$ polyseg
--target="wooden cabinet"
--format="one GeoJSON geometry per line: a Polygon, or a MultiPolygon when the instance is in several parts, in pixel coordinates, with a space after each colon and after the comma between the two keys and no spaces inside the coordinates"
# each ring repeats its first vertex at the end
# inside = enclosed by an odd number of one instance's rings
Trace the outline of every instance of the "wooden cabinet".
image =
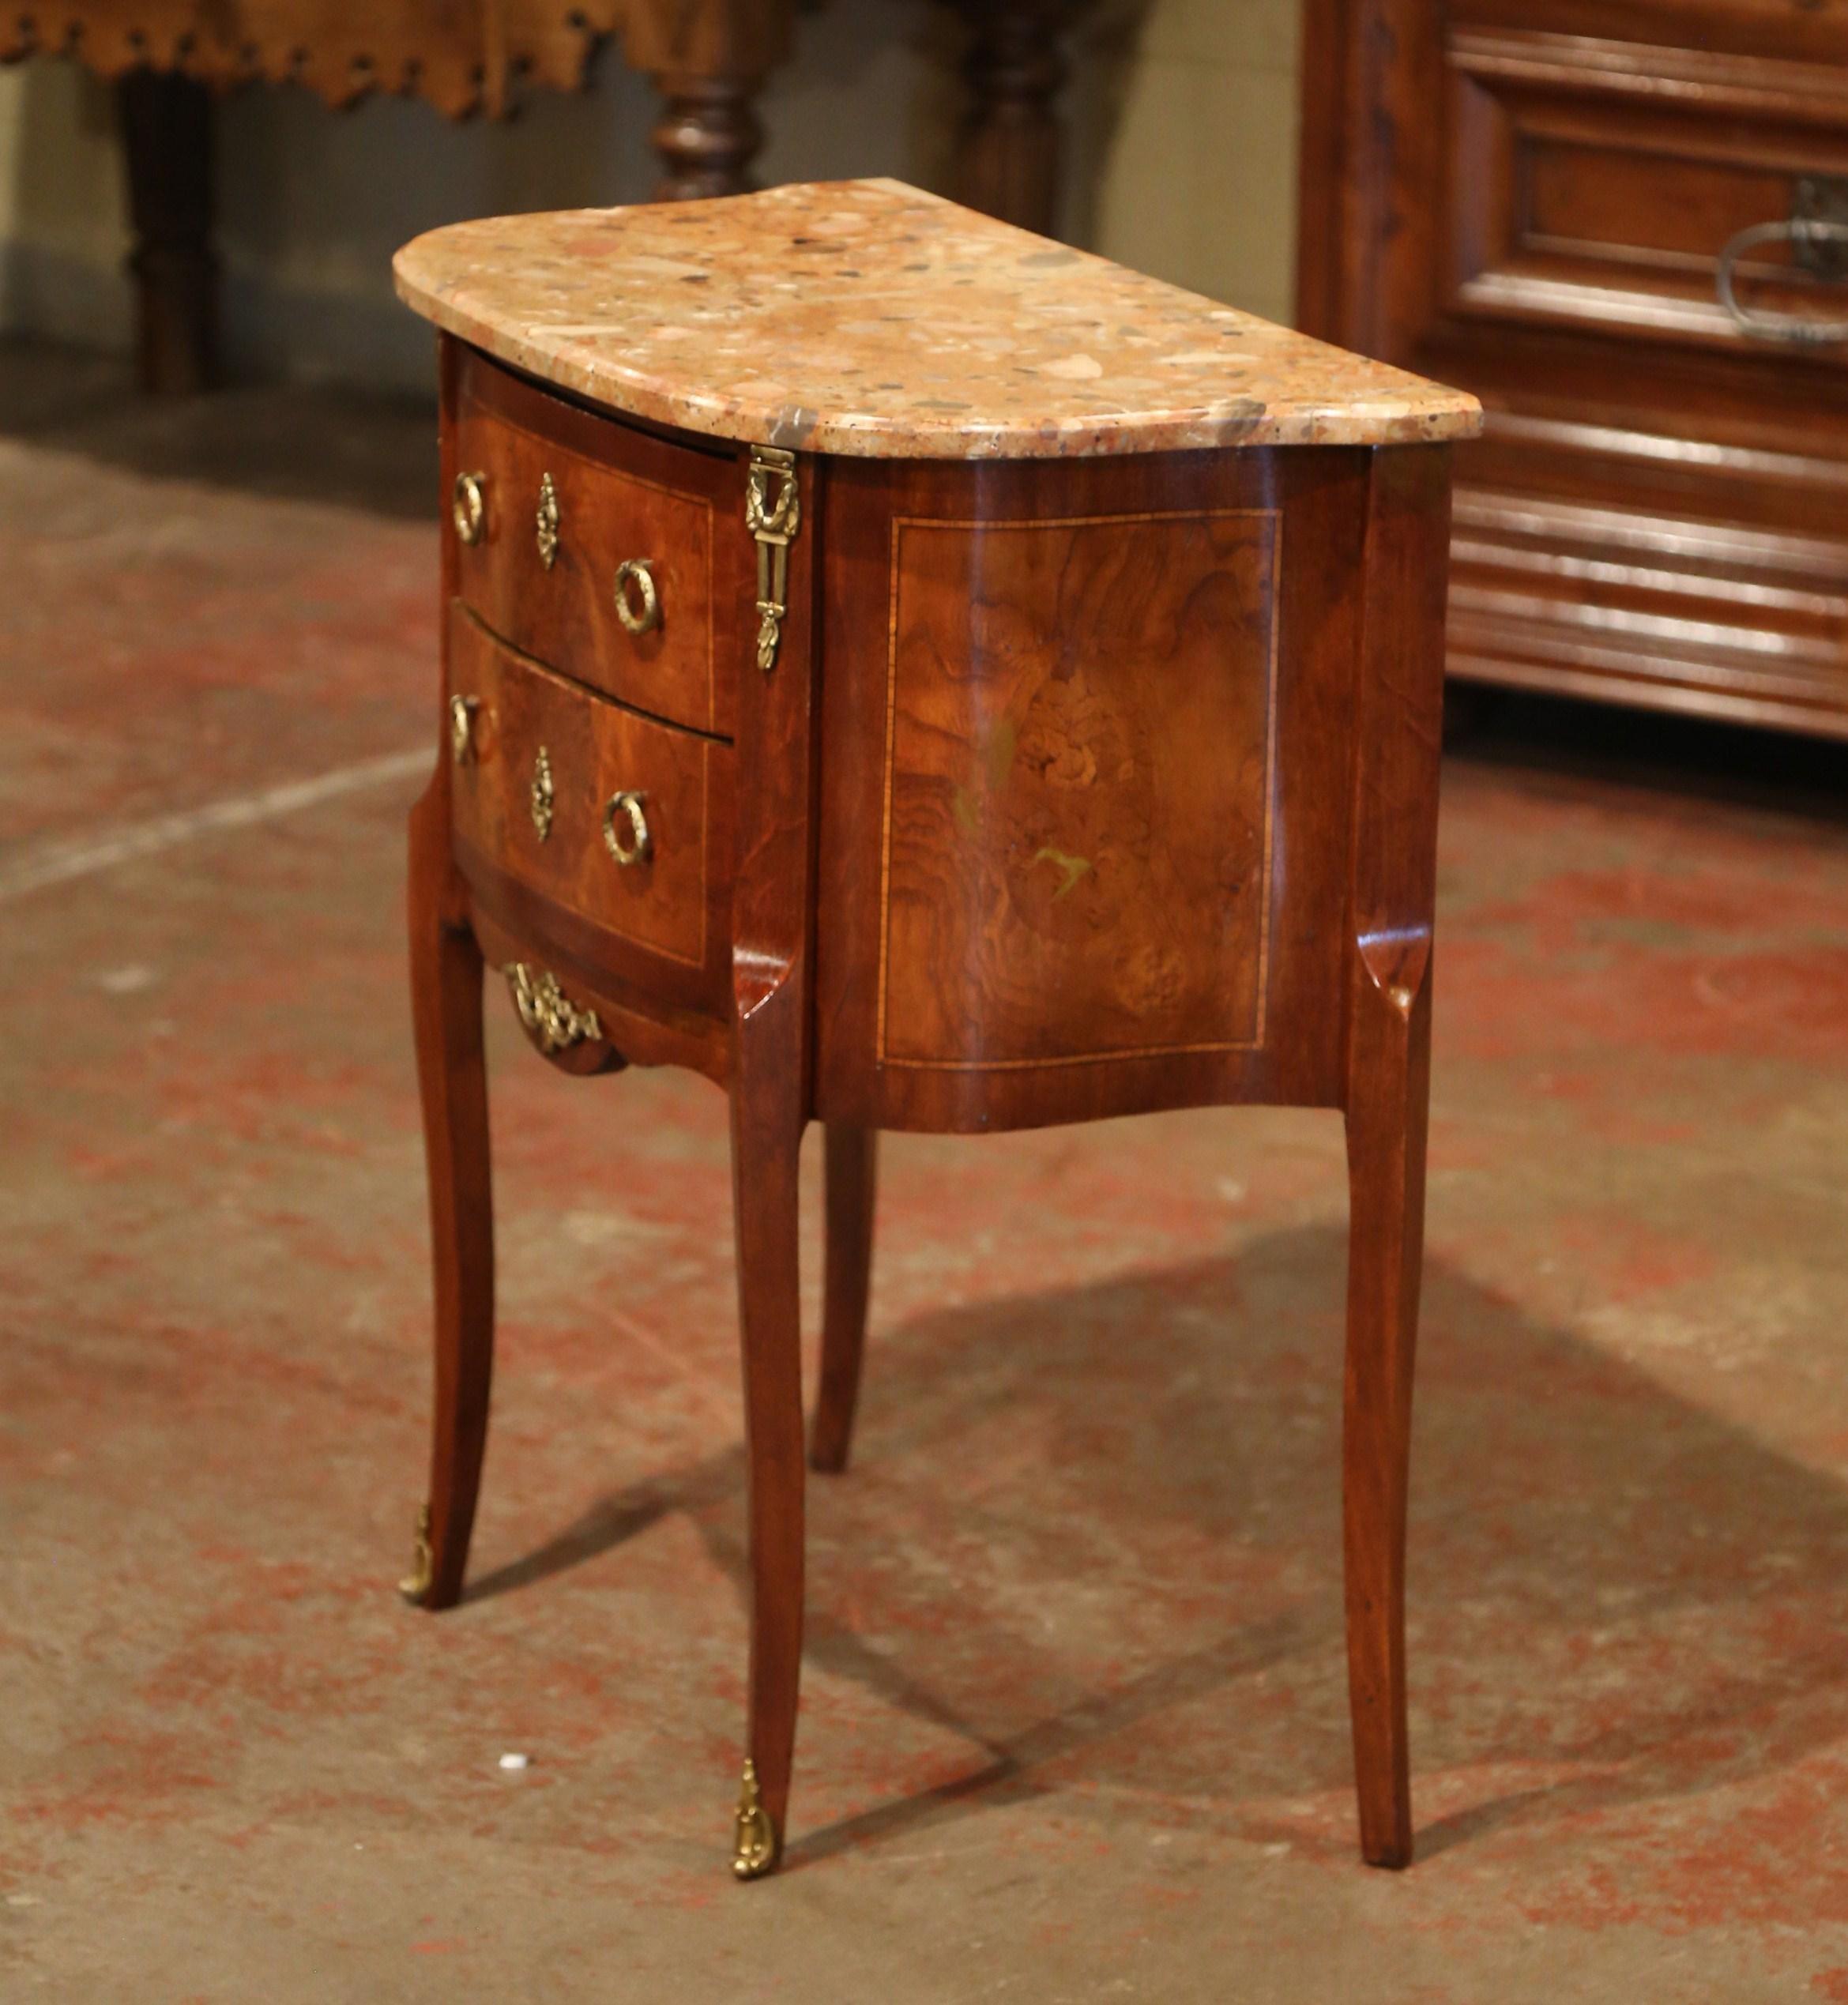
{"type": "Polygon", "coordinates": [[[1455,676],[1848,735],[1848,342],[1796,337],[1848,319],[1835,217],[1848,208],[1848,17],[1748,0],[1309,0],[1305,39],[1298,310],[1308,330],[1475,390],[1487,410],[1483,438],[1458,452],[1448,664],[1455,676]],[[1722,303],[1718,281],[1726,246],[1754,225],[1796,221],[1795,241],[1743,246],[1734,287],[1749,328],[1722,303]]]}

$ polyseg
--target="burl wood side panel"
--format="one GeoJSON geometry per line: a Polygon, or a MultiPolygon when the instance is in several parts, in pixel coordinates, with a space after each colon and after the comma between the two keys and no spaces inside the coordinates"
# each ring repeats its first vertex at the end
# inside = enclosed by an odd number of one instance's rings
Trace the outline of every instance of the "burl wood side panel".
{"type": "Polygon", "coordinates": [[[607,417],[593,416],[462,349],[457,420],[458,468],[484,477],[486,502],[482,540],[457,547],[458,591],[489,626],[523,650],[616,698],[694,729],[729,735],[733,682],[723,667],[741,658],[740,611],[755,600],[750,540],[743,532],[743,482],[734,453],[679,444],[607,417]],[[651,632],[631,634],[619,619],[613,587],[617,567],[628,559],[646,560],[656,581],[661,620],[651,632]],[[558,541],[550,567],[540,554],[537,521],[542,477],[549,476],[555,498],[558,541]]]}
{"type": "Polygon", "coordinates": [[[1248,1049],[1262,1042],[1271,832],[1277,518],[1257,510],[988,523],[899,517],[892,523],[891,622],[883,822],[879,1055],[884,1065],[954,1068],[1052,1066],[1120,1054],[1248,1049]]]}
{"type": "Polygon", "coordinates": [[[1340,1097],[1341,959],[1351,803],[1327,775],[1346,769],[1352,732],[1357,571],[1368,454],[1335,450],[988,466],[829,465],[818,966],[817,1111],[825,1119],[950,1130],[1038,1124],[1203,1100],[1275,1098],[1334,1105],[1340,1097]]]}

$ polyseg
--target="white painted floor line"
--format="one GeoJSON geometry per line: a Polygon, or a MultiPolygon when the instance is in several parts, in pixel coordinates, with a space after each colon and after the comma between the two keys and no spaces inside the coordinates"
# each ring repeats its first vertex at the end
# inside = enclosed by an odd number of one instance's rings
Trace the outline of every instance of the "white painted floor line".
{"type": "Polygon", "coordinates": [[[435,748],[425,746],[367,760],[308,779],[279,784],[254,793],[153,818],[77,840],[47,843],[0,864],[0,903],[230,830],[251,826],[371,787],[388,784],[431,768],[435,748]]]}

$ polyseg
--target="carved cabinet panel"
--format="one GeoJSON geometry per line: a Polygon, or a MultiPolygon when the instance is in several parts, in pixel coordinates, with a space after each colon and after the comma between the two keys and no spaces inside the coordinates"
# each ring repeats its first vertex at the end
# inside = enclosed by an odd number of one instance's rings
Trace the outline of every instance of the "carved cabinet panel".
{"type": "Polygon", "coordinates": [[[1834,11],[1721,0],[1308,0],[1299,275],[1300,318],[1309,330],[1471,388],[1487,408],[1484,438],[1458,453],[1448,665],[1466,678],[1848,735],[1848,24],[1834,11]],[[1744,320],[1726,303],[1722,264],[1744,320]]]}

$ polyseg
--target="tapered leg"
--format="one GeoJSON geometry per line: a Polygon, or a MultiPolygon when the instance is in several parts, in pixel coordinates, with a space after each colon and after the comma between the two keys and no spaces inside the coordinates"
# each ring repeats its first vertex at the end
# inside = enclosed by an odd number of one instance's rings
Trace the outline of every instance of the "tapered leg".
{"type": "Polygon", "coordinates": [[[1430,981],[1427,962],[1415,990],[1362,977],[1357,986],[1348,1114],[1350,1207],[1349,1278],[1345,1396],[1344,1506],[1347,1643],[1362,1853],[1371,1864],[1404,1867],[1412,1855],[1404,1625],[1405,1559],[1411,1396],[1421,1271],[1429,1060],[1430,981]]]}
{"type": "Polygon", "coordinates": [[[751,1578],[748,1761],[739,1811],[734,1868],[740,1878],[755,1878],[775,1866],[785,1826],[798,1698],[804,1613],[804,1424],[800,1342],[797,1163],[802,1127],[800,1072],[773,1037],[758,1050],[749,1021],[741,1024],[732,1101],[732,1138],[748,1475],[751,1578]]]}
{"type": "Polygon", "coordinates": [[[819,1382],[811,1441],[811,1465],[819,1472],[840,1473],[848,1461],[860,1379],[869,1292],[876,1176],[876,1130],[830,1123],[826,1129],[826,1277],[819,1382]]]}
{"type": "Polygon", "coordinates": [[[417,1570],[405,1584],[406,1596],[434,1610],[451,1606],[460,1598],[480,1478],[488,1413],[493,1344],[494,1285],[488,1122],[483,1032],[483,956],[465,920],[450,853],[447,773],[442,769],[412,811],[410,826],[409,916],[413,1010],[427,1164],[435,1274],[435,1396],[427,1525],[417,1570]]]}

